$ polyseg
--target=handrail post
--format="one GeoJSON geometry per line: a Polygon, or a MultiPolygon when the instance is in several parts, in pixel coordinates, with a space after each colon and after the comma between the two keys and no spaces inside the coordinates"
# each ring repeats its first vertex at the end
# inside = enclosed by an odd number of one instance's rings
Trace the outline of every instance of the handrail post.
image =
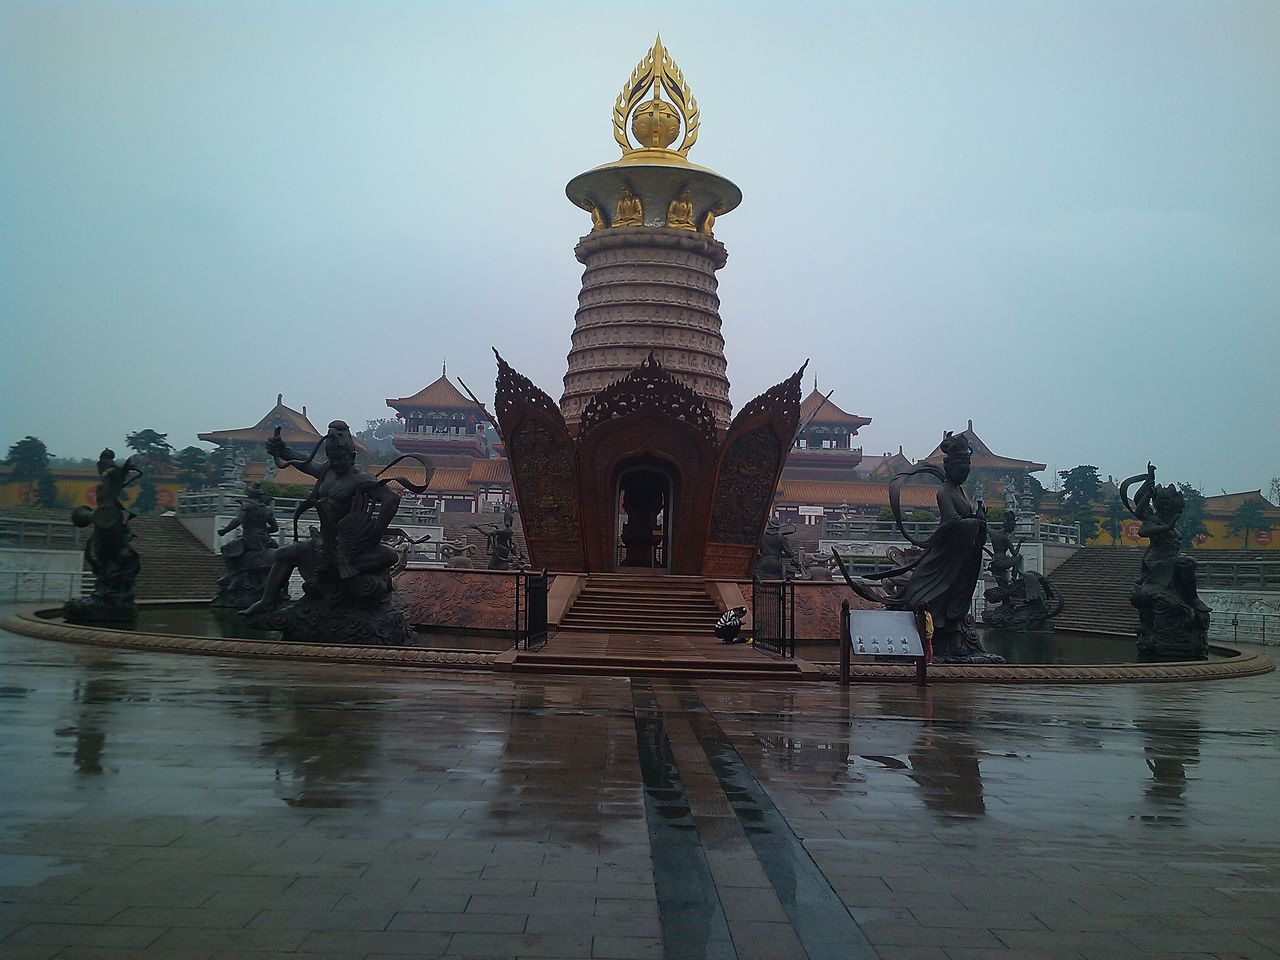
{"type": "Polygon", "coordinates": [[[850,670],[851,638],[849,628],[849,620],[850,606],[848,600],[844,599],[841,603],[840,651],[839,670],[839,684],[846,687],[850,685],[850,670]]]}

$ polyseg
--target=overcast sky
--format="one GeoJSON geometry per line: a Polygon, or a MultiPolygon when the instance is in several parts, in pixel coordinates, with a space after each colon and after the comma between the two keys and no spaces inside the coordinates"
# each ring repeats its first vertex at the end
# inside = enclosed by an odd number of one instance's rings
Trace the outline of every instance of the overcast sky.
{"type": "Polygon", "coordinates": [[[613,100],[659,29],[702,105],[702,134],[690,157],[737,182],[745,202],[715,225],[731,256],[718,278],[735,408],[804,362],[842,408],[874,419],[861,435],[865,452],[922,455],[969,418],[995,452],[1066,468],[1086,462],[1118,476],[1158,463],[1162,479],[1188,481],[1211,493],[1263,487],[1280,472],[1280,15],[1280,3],[1068,2],[667,3],[61,2],[8,0],[0,5],[0,451],[27,433],[42,437],[55,455],[91,455],[137,428],[157,428],[181,448],[201,432],[256,423],[281,393],[317,423],[391,416],[384,399],[411,394],[439,375],[442,359],[488,402],[495,372],[489,345],[559,399],[581,272],[571,250],[590,222],[562,193],[570,177],[619,155],[609,128],[613,100]]]}

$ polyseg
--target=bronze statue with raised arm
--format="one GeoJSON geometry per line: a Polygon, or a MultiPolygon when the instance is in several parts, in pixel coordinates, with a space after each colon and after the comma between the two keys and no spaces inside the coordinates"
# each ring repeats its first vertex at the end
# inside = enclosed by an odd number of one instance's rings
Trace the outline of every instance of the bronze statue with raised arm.
{"type": "Polygon", "coordinates": [[[242,612],[264,628],[282,630],[286,641],[305,640],[334,643],[407,644],[413,636],[402,606],[393,602],[392,573],[400,558],[396,550],[382,542],[400,502],[400,496],[386,485],[393,481],[419,493],[426,488],[398,478],[380,479],[361,472],[355,465],[359,450],[345,421],[334,421],[308,456],[288,448],[277,434],[265,444],[279,469],[290,465],[315,478],[314,488],[294,513],[294,542],[277,550],[260,599],[242,612]],[[302,573],[304,593],[302,600],[280,608],[280,593],[295,569],[302,573]],[[320,525],[308,539],[297,539],[298,517],[311,508],[319,515],[320,525]],[[326,460],[317,464],[314,458],[323,444],[326,460]]]}
{"type": "Polygon", "coordinates": [[[143,474],[129,458],[122,464],[116,464],[114,450],[105,447],[96,463],[99,477],[95,490],[94,507],[79,506],[72,511],[71,520],[77,527],[92,527],[84,549],[84,560],[96,578],[91,596],[71,599],[64,605],[63,614],[68,621],[82,623],[128,622],[136,617],[134,585],[140,569],[140,558],[130,543],[134,537],[128,523],[136,515],[127,509],[121,498],[125,488],[143,474]]]}
{"type": "Polygon", "coordinates": [[[1139,578],[1131,592],[1130,601],[1139,613],[1139,625],[1136,632],[1139,656],[1156,660],[1202,660],[1208,657],[1207,636],[1211,610],[1198,597],[1195,560],[1181,551],[1181,535],[1177,525],[1185,507],[1185,498],[1175,485],[1160,486],[1156,481],[1156,467],[1148,462],[1147,472],[1127,479],[1120,485],[1119,496],[1124,507],[1141,522],[1138,534],[1150,541],[1143,555],[1139,578]],[[1129,499],[1129,490],[1135,484],[1140,484],[1133,499],[1129,499]]]}

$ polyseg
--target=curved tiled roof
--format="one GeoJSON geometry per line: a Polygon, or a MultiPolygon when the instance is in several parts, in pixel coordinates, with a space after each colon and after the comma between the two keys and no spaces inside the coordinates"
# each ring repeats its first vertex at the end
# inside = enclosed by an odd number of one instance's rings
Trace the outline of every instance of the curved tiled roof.
{"type": "MultiPolygon", "coordinates": [[[[1005,457],[995,454],[974,432],[972,420],[968,420],[968,428],[958,433],[968,438],[973,451],[971,464],[974,469],[1005,470],[1024,472],[1037,472],[1045,469],[1047,465],[1031,461],[1005,457]]],[[[940,444],[921,462],[933,462],[940,463],[944,460],[940,444]]]]}
{"type": "Polygon", "coordinates": [[[461,393],[444,374],[439,378],[410,397],[386,400],[387,405],[394,408],[428,409],[466,411],[479,414],[483,419],[483,411],[475,402],[461,393]]]}
{"type": "Polygon", "coordinates": [[[800,410],[800,425],[836,426],[847,427],[855,433],[858,429],[871,423],[871,419],[848,413],[823,396],[815,387],[803,401],[800,410]]]}
{"type": "Polygon", "coordinates": [[[492,458],[490,459],[477,459],[472,461],[468,478],[470,483],[511,483],[511,475],[508,461],[504,458],[492,458]]]}
{"type": "MultiPolygon", "coordinates": [[[[793,503],[820,506],[838,506],[845,503],[851,506],[889,507],[889,483],[790,480],[784,478],[779,485],[776,501],[782,503],[793,503]]],[[[915,484],[903,484],[900,501],[904,507],[937,509],[937,487],[933,485],[915,484]]]]}
{"type": "Polygon", "coordinates": [[[281,428],[281,438],[289,445],[299,444],[312,445],[322,436],[303,412],[293,410],[282,403],[282,394],[278,394],[276,405],[254,426],[238,429],[214,431],[197,434],[199,440],[218,444],[237,443],[263,443],[272,436],[277,425],[281,428]]]}

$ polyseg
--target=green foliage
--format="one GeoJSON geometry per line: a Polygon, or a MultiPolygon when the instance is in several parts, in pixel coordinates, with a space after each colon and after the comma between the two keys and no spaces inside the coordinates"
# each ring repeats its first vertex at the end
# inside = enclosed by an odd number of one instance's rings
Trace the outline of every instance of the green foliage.
{"type": "Polygon", "coordinates": [[[20,483],[28,483],[38,481],[40,477],[48,472],[49,455],[45,443],[33,436],[28,436],[10,446],[4,464],[11,468],[10,480],[20,483]]]}
{"type": "Polygon", "coordinates": [[[179,451],[174,459],[174,464],[176,468],[176,480],[190,490],[199,490],[208,484],[208,463],[209,455],[203,449],[193,446],[188,446],[179,451]]]}
{"type": "Polygon", "coordinates": [[[1098,536],[1098,525],[1093,506],[1100,496],[1101,482],[1096,465],[1081,465],[1058,473],[1062,483],[1062,497],[1064,509],[1068,522],[1076,522],[1080,524],[1082,541],[1087,543],[1098,536]]]}
{"type": "Polygon", "coordinates": [[[1254,532],[1270,532],[1274,525],[1265,517],[1263,504],[1257,500],[1248,500],[1241,504],[1228,520],[1226,531],[1228,536],[1233,536],[1244,533],[1244,549],[1249,549],[1249,535],[1254,532]]]}
{"type": "Polygon", "coordinates": [[[1122,535],[1127,513],[1118,497],[1107,498],[1105,505],[1105,518],[1102,524],[1102,529],[1110,535],[1112,547],[1118,545],[1122,535]]]}
{"type": "Polygon", "coordinates": [[[149,473],[145,473],[139,478],[136,496],[129,508],[137,513],[146,514],[155,512],[157,505],[157,488],[153,478],[149,473]]]}
{"type": "Polygon", "coordinates": [[[303,499],[310,495],[311,488],[300,484],[279,484],[272,481],[261,481],[261,488],[271,496],[286,499],[303,499]]]}
{"type": "Polygon", "coordinates": [[[998,505],[993,505],[987,508],[987,522],[993,524],[998,524],[1002,523],[1006,514],[1006,510],[1004,506],[998,505]]]}
{"type": "Polygon", "coordinates": [[[52,473],[47,471],[40,476],[36,484],[34,501],[37,506],[46,507],[55,507],[59,505],[59,499],[57,485],[52,473]]]}
{"type": "Polygon", "coordinates": [[[930,523],[935,522],[937,518],[934,513],[928,510],[919,509],[911,512],[905,519],[907,522],[918,523],[930,523]]]}
{"type": "Polygon", "coordinates": [[[1198,489],[1187,483],[1178,483],[1177,488],[1184,495],[1185,507],[1178,526],[1181,533],[1183,548],[1195,547],[1197,537],[1208,537],[1210,533],[1205,523],[1206,509],[1205,499],[1198,489]]]}
{"type": "Polygon", "coordinates": [[[225,466],[231,454],[231,450],[226,447],[218,447],[206,456],[205,467],[204,486],[217,486],[222,480],[225,466]]]}
{"type": "Polygon", "coordinates": [[[1269,500],[1274,505],[1280,506],[1280,475],[1271,479],[1269,489],[1269,500]]]}
{"type": "Polygon", "coordinates": [[[172,459],[173,446],[167,442],[167,436],[149,428],[127,435],[126,440],[127,446],[138,454],[139,466],[156,465],[167,465],[172,459]]]}
{"type": "Polygon", "coordinates": [[[888,507],[884,507],[877,514],[876,520],[882,522],[894,522],[894,515],[892,509],[888,507]]]}
{"type": "Polygon", "coordinates": [[[385,418],[366,421],[366,428],[355,433],[356,437],[368,448],[371,461],[375,462],[392,460],[397,454],[391,439],[397,428],[396,420],[385,418]]]}

